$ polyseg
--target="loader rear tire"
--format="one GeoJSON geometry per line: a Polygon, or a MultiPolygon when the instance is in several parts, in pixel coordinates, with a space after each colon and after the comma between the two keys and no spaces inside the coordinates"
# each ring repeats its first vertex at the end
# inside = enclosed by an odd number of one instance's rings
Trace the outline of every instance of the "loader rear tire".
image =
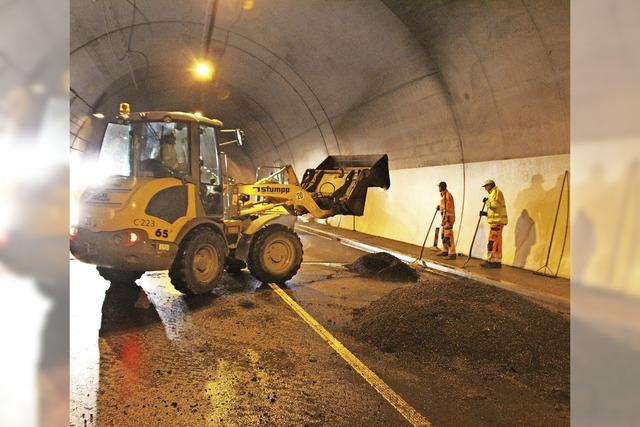
{"type": "Polygon", "coordinates": [[[225,263],[226,244],[221,235],[208,228],[200,228],[192,232],[183,240],[169,273],[172,283],[177,290],[185,294],[195,295],[208,293],[212,291],[222,275],[225,263]]]}
{"type": "Polygon", "coordinates": [[[114,284],[129,285],[135,286],[135,281],[141,277],[144,273],[144,271],[133,271],[117,269],[105,267],[96,267],[97,270],[102,277],[106,280],[114,284]]]}
{"type": "Polygon", "coordinates": [[[251,243],[247,260],[249,269],[254,277],[261,281],[266,283],[273,282],[278,284],[282,284],[293,277],[299,269],[303,258],[303,248],[300,240],[297,234],[292,230],[281,224],[274,224],[266,227],[257,232],[253,238],[251,243]]]}

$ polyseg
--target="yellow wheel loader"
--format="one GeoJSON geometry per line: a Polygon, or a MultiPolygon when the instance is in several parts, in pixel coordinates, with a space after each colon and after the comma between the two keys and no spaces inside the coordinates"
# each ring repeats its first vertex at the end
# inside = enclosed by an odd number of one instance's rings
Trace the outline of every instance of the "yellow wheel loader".
{"type": "Polygon", "coordinates": [[[183,293],[194,294],[208,293],[214,288],[225,268],[231,274],[247,267],[259,281],[282,283],[294,276],[301,265],[303,254],[302,245],[294,230],[296,216],[307,214],[317,218],[326,218],[335,215],[362,215],[368,187],[390,188],[387,155],[330,156],[316,168],[307,170],[300,182],[291,166],[275,168],[274,172],[249,184],[236,183],[226,172],[226,155],[219,149],[228,144],[243,144],[244,134],[240,129],[225,129],[220,121],[189,113],[160,111],[131,113],[128,104],[121,104],[117,121],[107,124],[95,173],[106,178],[99,184],[88,187],[80,197],[79,222],[70,228],[70,250],[78,260],[95,265],[105,279],[118,283],[133,283],[146,271],[167,270],[174,286],[183,293]]]}

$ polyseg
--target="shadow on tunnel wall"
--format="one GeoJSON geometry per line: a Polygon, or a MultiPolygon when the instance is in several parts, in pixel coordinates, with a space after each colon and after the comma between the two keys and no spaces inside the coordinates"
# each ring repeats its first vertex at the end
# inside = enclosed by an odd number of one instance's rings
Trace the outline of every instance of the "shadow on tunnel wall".
{"type": "Polygon", "coordinates": [[[575,188],[572,204],[573,215],[572,224],[575,230],[573,234],[573,245],[577,254],[573,257],[573,268],[572,273],[575,283],[596,286],[607,289],[640,295],[640,287],[637,280],[640,275],[638,263],[638,236],[640,224],[638,213],[640,206],[640,197],[636,188],[640,180],[640,164],[637,160],[629,162],[614,177],[606,173],[602,162],[597,161],[592,164],[575,188]]]}
{"type": "Polygon", "coordinates": [[[575,283],[582,283],[584,279],[587,266],[588,266],[597,243],[593,222],[589,218],[585,210],[580,210],[573,216],[572,224],[573,234],[579,239],[581,244],[577,245],[573,248],[572,269],[571,271],[572,279],[575,283]]]}
{"type": "Polygon", "coordinates": [[[515,224],[515,254],[513,264],[514,266],[523,268],[525,266],[532,247],[536,242],[536,228],[535,223],[529,214],[527,209],[523,209],[515,224]]]}
{"type": "Polygon", "coordinates": [[[515,251],[512,265],[523,268],[536,269],[544,265],[550,244],[552,244],[549,262],[549,266],[554,272],[558,266],[562,254],[567,218],[567,184],[561,196],[564,174],[558,175],[555,181],[554,186],[547,190],[544,185],[544,176],[540,174],[534,174],[528,187],[519,192],[515,198],[510,212],[510,218],[517,218],[514,223],[515,251]],[[559,198],[562,197],[558,213],[554,232],[554,223],[559,198]]]}
{"type": "Polygon", "coordinates": [[[636,159],[628,165],[617,188],[622,191],[622,201],[620,207],[614,211],[612,226],[612,232],[616,240],[611,256],[610,275],[612,281],[619,281],[623,291],[631,290],[634,286],[638,290],[637,280],[633,279],[638,277],[637,270],[638,266],[637,255],[640,251],[638,245],[638,237],[640,233],[640,198],[637,184],[640,180],[640,160],[636,159]]]}

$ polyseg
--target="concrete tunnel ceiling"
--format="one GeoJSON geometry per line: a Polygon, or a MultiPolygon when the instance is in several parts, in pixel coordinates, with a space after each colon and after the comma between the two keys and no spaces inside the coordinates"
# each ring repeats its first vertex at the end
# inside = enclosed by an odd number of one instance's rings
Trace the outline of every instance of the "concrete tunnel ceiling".
{"type": "Polygon", "coordinates": [[[395,169],[569,153],[569,2],[552,0],[530,1],[441,1],[415,2],[410,0],[312,1],[287,0],[275,1],[220,0],[209,53],[218,70],[214,83],[194,83],[187,70],[202,47],[207,5],[205,0],[174,1],[154,0],[73,0],[71,22],[72,141],[83,140],[88,153],[95,149],[101,123],[89,117],[92,110],[114,115],[118,102],[129,101],[136,110],[203,110],[206,115],[221,119],[229,127],[244,127],[249,141],[238,154],[247,169],[264,164],[293,163],[299,173],[321,161],[328,154],[389,153],[391,169],[395,169]]]}

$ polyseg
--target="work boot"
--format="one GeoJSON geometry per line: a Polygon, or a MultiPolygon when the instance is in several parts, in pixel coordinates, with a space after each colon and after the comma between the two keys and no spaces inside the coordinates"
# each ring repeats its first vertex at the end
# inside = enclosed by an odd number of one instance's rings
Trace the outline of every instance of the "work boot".
{"type": "Polygon", "coordinates": [[[442,252],[441,252],[438,254],[436,255],[442,257],[446,257],[448,256],[448,252],[444,251],[442,252]]]}
{"type": "Polygon", "coordinates": [[[450,260],[456,260],[457,256],[456,254],[452,254],[448,256],[447,259],[450,260]]]}

